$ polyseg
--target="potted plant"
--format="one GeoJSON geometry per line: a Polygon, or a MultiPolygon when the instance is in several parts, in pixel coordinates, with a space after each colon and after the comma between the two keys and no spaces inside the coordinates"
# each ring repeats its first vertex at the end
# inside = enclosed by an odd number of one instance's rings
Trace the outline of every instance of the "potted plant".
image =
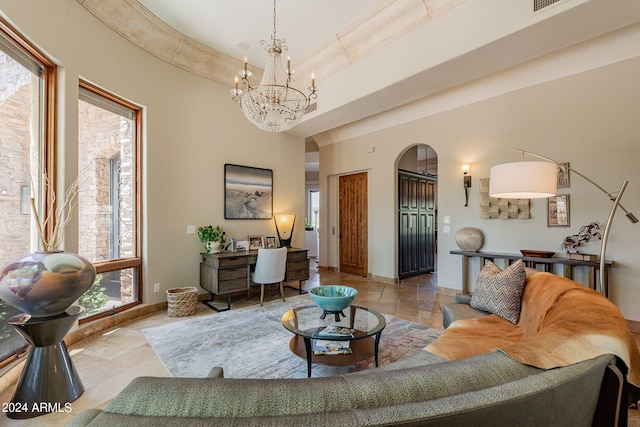
{"type": "Polygon", "coordinates": [[[198,234],[199,240],[205,244],[205,249],[207,253],[213,253],[220,252],[224,246],[226,242],[226,234],[220,226],[218,225],[214,227],[210,225],[205,226],[198,226],[198,234]]]}

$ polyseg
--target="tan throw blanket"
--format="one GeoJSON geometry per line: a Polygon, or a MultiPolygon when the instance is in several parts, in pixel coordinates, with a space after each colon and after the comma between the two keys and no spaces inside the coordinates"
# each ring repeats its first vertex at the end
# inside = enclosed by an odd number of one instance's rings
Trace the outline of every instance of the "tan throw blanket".
{"type": "Polygon", "coordinates": [[[624,361],[629,370],[628,382],[640,387],[640,352],[624,318],[616,306],[599,293],[568,279],[548,273],[539,273],[528,277],[523,295],[520,321],[516,326],[495,315],[474,319],[456,321],[443,332],[438,339],[424,349],[428,351],[452,360],[460,359],[483,353],[499,350],[522,363],[544,369],[565,366],[609,353],[614,354],[624,361]]]}

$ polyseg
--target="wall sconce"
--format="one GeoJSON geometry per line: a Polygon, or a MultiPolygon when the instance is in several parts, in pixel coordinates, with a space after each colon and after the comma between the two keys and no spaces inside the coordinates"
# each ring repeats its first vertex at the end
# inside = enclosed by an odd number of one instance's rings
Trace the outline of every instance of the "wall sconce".
{"type": "Polygon", "coordinates": [[[472,184],[471,176],[466,174],[468,174],[470,169],[470,165],[468,164],[463,164],[461,167],[462,172],[464,175],[463,180],[463,184],[465,192],[465,205],[463,206],[467,207],[468,205],[468,190],[472,185],[472,184]]]}
{"type": "Polygon", "coordinates": [[[279,214],[274,216],[274,221],[280,244],[280,247],[290,247],[291,245],[292,235],[294,227],[296,215],[292,214],[279,214]]]}

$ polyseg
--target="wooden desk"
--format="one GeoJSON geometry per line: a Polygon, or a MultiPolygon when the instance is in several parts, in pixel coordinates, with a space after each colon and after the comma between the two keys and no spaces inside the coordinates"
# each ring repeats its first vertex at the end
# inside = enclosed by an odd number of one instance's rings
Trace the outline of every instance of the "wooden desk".
{"type": "MultiPolygon", "coordinates": [[[[597,289],[596,282],[597,272],[600,266],[600,261],[586,261],[557,257],[548,258],[526,257],[517,254],[484,252],[462,251],[454,250],[449,253],[463,256],[462,263],[462,288],[464,293],[470,293],[471,289],[469,285],[469,258],[474,257],[480,258],[480,267],[484,266],[486,260],[505,259],[508,265],[519,259],[523,260],[525,266],[535,268],[539,265],[543,265],[546,272],[552,272],[552,266],[556,264],[563,264],[563,269],[564,277],[571,279],[573,278],[573,267],[578,266],[588,267],[589,272],[587,285],[592,289],[597,289]]],[[[607,261],[605,265],[605,282],[600,284],[602,293],[608,298],[609,297],[608,272],[612,265],[612,261],[607,261]]]]}
{"type": "MultiPolygon", "coordinates": [[[[202,302],[206,305],[216,311],[225,311],[231,309],[231,293],[250,289],[251,273],[251,265],[256,265],[258,250],[248,251],[209,253],[201,253],[202,259],[200,266],[200,286],[212,294],[212,298],[202,302]],[[227,294],[227,308],[220,309],[210,304],[215,296],[227,294]]],[[[293,248],[288,248],[287,257],[287,264],[285,276],[285,282],[298,281],[298,290],[302,295],[302,281],[309,279],[309,260],[307,254],[307,249],[293,248]]]]}

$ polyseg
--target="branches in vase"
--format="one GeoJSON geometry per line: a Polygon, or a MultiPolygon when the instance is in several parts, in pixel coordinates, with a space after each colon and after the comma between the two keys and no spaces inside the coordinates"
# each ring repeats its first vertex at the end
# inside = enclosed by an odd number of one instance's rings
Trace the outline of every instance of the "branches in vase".
{"type": "Polygon", "coordinates": [[[43,191],[47,199],[44,204],[43,213],[40,213],[35,199],[36,177],[30,166],[29,152],[27,150],[27,158],[25,162],[26,168],[31,180],[31,189],[32,194],[30,199],[31,209],[34,216],[38,237],[43,250],[48,252],[60,249],[64,239],[64,230],[71,218],[70,213],[78,204],[79,183],[77,178],[69,185],[64,193],[64,198],[60,201],[57,199],[54,185],[52,184],[44,170],[39,171],[43,181],[43,191]]]}

